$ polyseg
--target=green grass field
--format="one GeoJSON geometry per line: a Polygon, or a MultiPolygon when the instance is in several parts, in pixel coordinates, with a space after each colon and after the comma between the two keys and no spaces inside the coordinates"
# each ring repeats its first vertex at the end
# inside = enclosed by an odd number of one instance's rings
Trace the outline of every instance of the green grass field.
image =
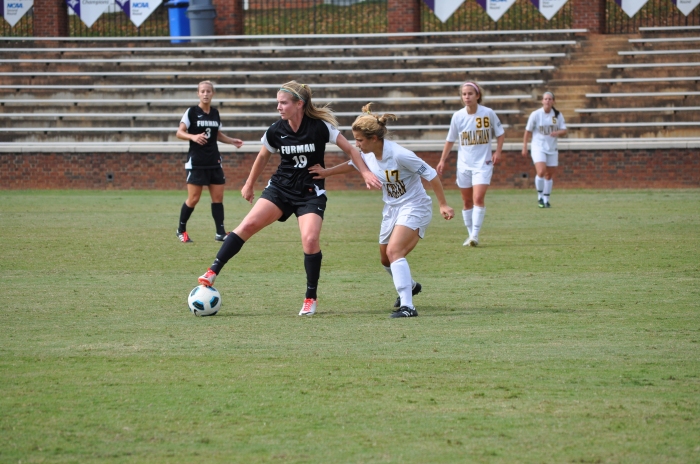
{"type": "MultiPolygon", "coordinates": [[[[306,284],[296,221],[274,225],[253,238],[221,273],[216,285],[223,297],[223,309],[216,317],[194,318],[186,307],[186,297],[219,249],[206,196],[187,227],[195,243],[180,245],[174,234],[184,192],[102,191],[0,191],[0,275],[5,303],[0,315],[0,463],[28,462],[455,463],[700,463],[700,190],[608,191],[554,191],[551,210],[538,210],[533,191],[490,191],[480,248],[462,248],[465,231],[460,219],[446,222],[436,214],[426,237],[408,258],[415,278],[424,286],[415,300],[420,316],[414,319],[389,319],[395,294],[390,278],[378,262],[377,238],[382,204],[379,192],[331,192],[322,238],[324,258],[317,316],[298,318],[306,284]]],[[[227,227],[232,228],[250,207],[232,190],[226,196],[227,227]]],[[[451,190],[447,199],[459,211],[459,193],[451,190]]]]}

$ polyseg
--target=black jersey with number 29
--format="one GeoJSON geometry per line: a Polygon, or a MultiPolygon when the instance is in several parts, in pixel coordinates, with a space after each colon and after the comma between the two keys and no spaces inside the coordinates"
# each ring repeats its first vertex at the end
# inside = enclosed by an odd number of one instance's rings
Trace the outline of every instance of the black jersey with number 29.
{"type": "Polygon", "coordinates": [[[271,152],[280,152],[281,162],[276,172],[271,178],[270,183],[287,194],[295,196],[305,196],[312,192],[319,192],[325,190],[325,183],[323,179],[313,179],[313,175],[308,171],[308,167],[319,164],[325,168],[324,159],[326,143],[335,143],[338,134],[338,130],[323,120],[311,118],[304,116],[297,132],[293,131],[287,121],[281,119],[271,125],[261,140],[271,152]]]}
{"type": "Polygon", "coordinates": [[[187,128],[187,132],[194,135],[204,133],[207,138],[207,144],[201,145],[192,141],[189,142],[189,148],[188,161],[186,165],[186,169],[215,169],[221,167],[221,156],[217,145],[218,134],[221,124],[219,113],[216,108],[211,107],[209,113],[204,112],[199,106],[194,106],[189,108],[184,114],[181,121],[187,128]]]}

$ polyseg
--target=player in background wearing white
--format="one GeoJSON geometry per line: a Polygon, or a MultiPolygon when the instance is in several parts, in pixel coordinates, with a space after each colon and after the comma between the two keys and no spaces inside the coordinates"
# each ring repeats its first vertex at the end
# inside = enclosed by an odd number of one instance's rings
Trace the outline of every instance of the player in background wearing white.
{"type": "MultiPolygon", "coordinates": [[[[447,204],[441,182],[435,170],[412,152],[392,141],[385,139],[387,132],[386,124],[389,119],[397,119],[394,114],[385,114],[380,117],[371,113],[371,103],[362,108],[363,114],[356,119],[352,126],[356,146],[360,149],[362,158],[369,169],[383,184],[383,199],[385,203],[379,237],[380,260],[387,272],[392,276],[394,284],[399,296],[394,306],[396,310],[391,313],[392,318],[419,316],[411,298],[421,290],[421,285],[412,279],[411,272],[406,257],[415,247],[420,239],[424,237],[426,229],[432,218],[432,200],[427,194],[421,182],[421,177],[430,183],[439,202],[441,215],[448,220],[454,217],[454,210],[447,204]]],[[[308,170],[316,175],[316,180],[353,171],[353,161],[326,169],[318,165],[313,166],[308,170]]]]}
{"type": "Polygon", "coordinates": [[[555,98],[552,92],[545,92],[542,101],[543,107],[531,113],[528,120],[523,139],[522,155],[527,157],[527,147],[530,136],[532,134],[531,154],[536,170],[535,185],[538,195],[538,204],[539,208],[550,208],[549,198],[553,187],[553,179],[558,163],[558,151],[557,142],[558,138],[566,134],[566,127],[563,115],[554,107],[555,98]]]}
{"type": "Polygon", "coordinates": [[[500,120],[492,109],[481,105],[483,90],[477,83],[469,81],[460,86],[460,96],[465,107],[454,113],[439,164],[436,169],[439,175],[443,175],[445,164],[455,142],[459,141],[456,175],[456,182],[460,190],[463,202],[462,216],[469,235],[462,246],[477,246],[479,242],[479,235],[485,215],[485,197],[493,172],[493,166],[499,161],[505,136],[500,120]],[[495,136],[497,144],[496,151],[492,153],[491,143],[495,136]]]}
{"type": "Polygon", "coordinates": [[[210,105],[214,94],[214,84],[209,81],[202,81],[198,85],[199,104],[187,109],[181,119],[176,135],[178,139],[189,141],[190,148],[186,165],[188,197],[181,207],[179,224],[176,234],[179,240],[183,243],[192,242],[186,230],[187,222],[200,199],[204,184],[208,187],[211,198],[211,209],[216,228],[215,240],[223,241],[226,235],[224,224],[224,207],[223,202],[225,178],[221,163],[221,156],[217,146],[218,141],[233,145],[239,148],[243,145],[243,140],[229,137],[221,132],[222,127],[218,110],[210,105]]]}
{"type": "Polygon", "coordinates": [[[254,184],[263,171],[273,153],[279,153],[281,160],[277,170],[250,211],[238,226],[227,236],[212,265],[199,279],[199,284],[211,286],[224,265],[241,250],[242,246],[256,233],[276,221],[284,222],[293,214],[297,216],[304,256],[304,265],[307,277],[306,295],[299,316],[313,315],[317,308],[317,287],[320,274],[322,255],[320,247],[320,236],[324,212],[326,208],[325,181],[314,179],[308,168],[316,164],[323,166],[326,144],[333,143],[343,150],[359,167],[368,188],[381,188],[381,183],[367,168],[358,152],[337,129],[337,121],[329,107],[316,108],[311,101],[312,93],[309,86],[292,81],[281,86],[277,93],[277,109],[281,118],[270,126],[261,139],[263,145],[241,190],[242,196],[252,204],[254,199],[254,184]]]}

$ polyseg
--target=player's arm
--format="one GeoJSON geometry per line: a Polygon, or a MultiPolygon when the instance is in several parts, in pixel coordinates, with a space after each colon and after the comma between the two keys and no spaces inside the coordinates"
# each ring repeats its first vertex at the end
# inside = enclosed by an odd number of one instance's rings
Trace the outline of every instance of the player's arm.
{"type": "Polygon", "coordinates": [[[493,163],[494,165],[500,160],[503,146],[505,138],[505,133],[504,133],[497,137],[497,144],[496,151],[492,156],[493,163]]]}
{"type": "Polygon", "coordinates": [[[218,131],[217,140],[218,141],[224,143],[230,144],[235,146],[240,149],[243,145],[243,141],[241,139],[233,138],[230,137],[224,134],[220,131],[218,131]]]}
{"type": "Polygon", "coordinates": [[[531,131],[526,130],[524,131],[523,142],[522,155],[527,157],[527,146],[530,139],[530,137],[532,133],[531,131]]]}
{"type": "Polygon", "coordinates": [[[446,160],[449,156],[455,142],[446,141],[442,152],[441,157],[436,169],[440,177],[442,177],[446,160]]]}
{"type": "Polygon", "coordinates": [[[454,217],[454,210],[447,203],[443,188],[442,183],[439,176],[436,176],[431,180],[429,182],[435,194],[439,204],[440,212],[444,219],[449,220],[454,217]]]}
{"type": "Polygon", "coordinates": [[[564,128],[550,133],[550,136],[555,137],[561,137],[565,135],[567,131],[566,128],[564,128]]]}
{"type": "Polygon", "coordinates": [[[319,163],[307,169],[314,175],[313,179],[324,179],[335,175],[339,175],[348,173],[352,172],[356,170],[354,166],[350,164],[350,161],[328,168],[323,168],[319,163]]]}
{"type": "Polygon", "coordinates": [[[201,145],[205,145],[207,143],[207,139],[204,133],[196,134],[189,134],[187,131],[187,127],[184,123],[180,122],[179,127],[176,133],[176,138],[187,141],[192,141],[201,145]]]}
{"type": "Polygon", "coordinates": [[[241,191],[242,195],[248,202],[252,204],[254,199],[254,185],[257,180],[258,179],[271,156],[271,153],[264,145],[258,154],[252,167],[249,175],[241,191]]]}
{"type": "Polygon", "coordinates": [[[365,182],[368,189],[374,188],[381,189],[382,187],[381,181],[368,169],[358,150],[350,144],[342,134],[338,134],[336,141],[336,145],[349,156],[353,163],[360,172],[365,182]]]}

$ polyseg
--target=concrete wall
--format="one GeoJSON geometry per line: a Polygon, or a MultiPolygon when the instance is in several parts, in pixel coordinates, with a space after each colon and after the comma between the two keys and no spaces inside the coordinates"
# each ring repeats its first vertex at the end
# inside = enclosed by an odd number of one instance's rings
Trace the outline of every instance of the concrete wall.
{"type": "MultiPolygon", "coordinates": [[[[184,189],[186,154],[181,152],[159,153],[138,152],[78,153],[27,152],[22,154],[0,153],[0,189],[184,189]]],[[[700,188],[700,151],[692,149],[623,149],[617,150],[560,150],[560,167],[556,182],[558,188],[700,188]]],[[[492,182],[493,188],[531,188],[534,176],[534,169],[530,159],[515,151],[506,151],[504,161],[496,167],[492,182]]],[[[236,190],[243,186],[256,155],[249,152],[223,153],[228,190],[236,190]]],[[[327,185],[329,190],[365,188],[358,173],[329,179],[327,185]]],[[[280,161],[274,154],[255,190],[262,189],[280,161]]],[[[444,180],[446,188],[455,188],[454,166],[456,158],[454,153],[444,180]]],[[[327,167],[346,161],[345,154],[330,151],[326,156],[327,167]]],[[[440,153],[435,151],[423,152],[416,153],[433,166],[437,165],[440,153]]]]}

